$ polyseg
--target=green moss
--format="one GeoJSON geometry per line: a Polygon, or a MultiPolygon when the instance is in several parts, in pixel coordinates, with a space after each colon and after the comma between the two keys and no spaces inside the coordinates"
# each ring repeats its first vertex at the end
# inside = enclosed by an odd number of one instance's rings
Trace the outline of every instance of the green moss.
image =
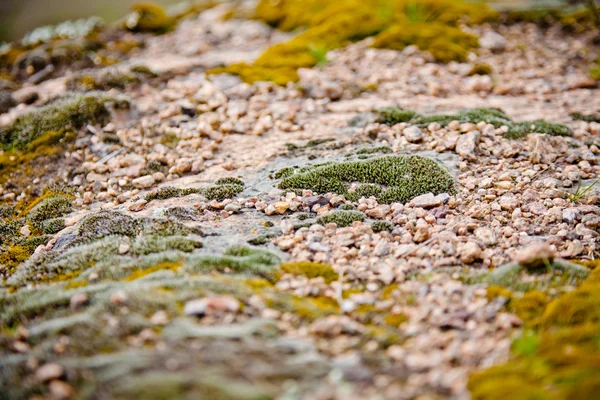
{"type": "Polygon", "coordinates": [[[394,224],[388,221],[376,221],[371,225],[371,229],[375,232],[377,233],[386,231],[387,232],[391,232],[394,228],[394,224]]]}
{"type": "MultiPolygon", "coordinates": [[[[587,122],[600,122],[600,113],[584,114],[583,114],[579,112],[575,112],[570,114],[570,117],[574,120],[579,120],[587,122]]],[[[600,79],[600,74],[598,78],[600,79]]]]}
{"type": "Polygon", "coordinates": [[[346,198],[351,201],[357,201],[362,198],[368,198],[373,197],[378,198],[382,193],[384,189],[378,184],[364,184],[357,187],[356,191],[350,191],[346,194],[346,198]]]}
{"type": "Polygon", "coordinates": [[[493,71],[492,67],[488,64],[482,63],[484,64],[474,64],[470,71],[468,72],[468,76],[479,75],[490,75],[494,72],[493,71]]]}
{"type": "Polygon", "coordinates": [[[66,227],[65,220],[62,218],[54,218],[47,220],[42,223],[42,231],[46,234],[54,234],[62,230],[66,227]]]}
{"type": "Polygon", "coordinates": [[[72,205],[72,198],[60,195],[53,195],[48,197],[44,197],[43,200],[36,204],[27,214],[26,218],[33,226],[36,230],[44,230],[43,225],[47,220],[59,218],[71,212],[73,208],[72,205]]]}
{"type": "Polygon", "coordinates": [[[132,13],[125,19],[125,27],[130,30],[136,32],[148,32],[160,34],[167,32],[173,28],[176,21],[166,13],[166,11],[159,5],[151,3],[139,3],[132,6],[132,13]]]}
{"type": "Polygon", "coordinates": [[[338,280],[338,273],[329,265],[320,263],[308,262],[295,262],[291,263],[285,263],[280,265],[281,272],[296,275],[301,275],[311,279],[321,277],[328,283],[338,280]]]}
{"type": "Polygon", "coordinates": [[[267,234],[263,234],[256,237],[252,239],[248,240],[248,244],[255,245],[255,246],[264,245],[268,243],[269,239],[270,239],[276,236],[277,235],[273,233],[269,233],[267,234]]]}
{"type": "Polygon", "coordinates": [[[356,151],[357,156],[358,155],[363,155],[368,154],[366,155],[373,154],[378,154],[376,153],[387,154],[392,153],[392,149],[388,146],[376,146],[378,147],[363,148],[356,151]]]}
{"type": "Polygon", "coordinates": [[[212,69],[209,73],[229,73],[238,75],[245,81],[250,83],[261,80],[267,80],[283,85],[290,81],[298,81],[297,69],[316,66],[324,62],[324,55],[330,50],[341,47],[348,43],[379,34],[375,41],[377,47],[401,48],[412,43],[432,52],[436,58],[443,61],[463,59],[470,48],[478,46],[476,38],[456,28],[457,23],[477,24],[496,19],[498,15],[484,4],[469,4],[444,0],[430,0],[418,3],[417,8],[413,1],[381,0],[330,2],[314,0],[288,0],[276,2],[261,0],[255,9],[255,17],[279,29],[293,31],[302,28],[307,28],[289,41],[271,46],[252,64],[240,63],[223,68],[212,69]]]}
{"type": "Polygon", "coordinates": [[[5,150],[16,148],[22,148],[45,133],[50,131],[63,132],[69,128],[78,129],[87,123],[105,120],[109,114],[105,104],[113,99],[97,95],[86,94],[84,95],[71,95],[60,99],[18,118],[10,125],[0,129],[0,143],[5,150]]]}
{"type": "Polygon", "coordinates": [[[474,123],[485,122],[493,125],[497,128],[503,126],[507,126],[510,130],[503,136],[512,139],[518,139],[524,137],[530,133],[540,133],[558,136],[571,136],[572,132],[568,127],[562,124],[548,122],[541,120],[530,121],[515,123],[502,110],[490,108],[479,108],[463,110],[455,114],[420,115],[412,111],[400,108],[393,108],[391,109],[384,109],[379,112],[380,116],[380,121],[390,126],[400,122],[408,122],[412,124],[424,126],[436,122],[444,126],[453,121],[457,121],[461,123],[474,123]]]}
{"type": "Polygon", "coordinates": [[[572,132],[569,128],[562,124],[548,122],[541,120],[536,120],[534,121],[529,121],[515,124],[504,137],[511,138],[519,138],[531,133],[540,133],[557,136],[571,136],[572,132]]]}
{"type": "Polygon", "coordinates": [[[236,185],[244,187],[243,186],[245,185],[243,181],[237,178],[233,177],[226,177],[224,178],[220,178],[215,181],[215,185],[236,185]]]}
{"type": "Polygon", "coordinates": [[[196,249],[202,248],[203,244],[196,240],[184,237],[176,236],[163,237],[157,236],[143,236],[138,238],[137,238],[131,247],[131,253],[138,255],[143,255],[168,251],[172,251],[191,252],[196,249]]]}
{"type": "Polygon", "coordinates": [[[69,78],[66,84],[68,90],[75,91],[81,90],[86,91],[98,90],[105,91],[112,89],[124,89],[128,86],[135,83],[139,83],[141,79],[136,74],[124,72],[120,72],[115,70],[110,70],[99,73],[94,76],[90,75],[83,75],[79,74],[69,78]]]}
{"type": "MultiPolygon", "coordinates": [[[[387,156],[361,161],[336,163],[308,168],[282,180],[279,184],[280,189],[309,189],[318,193],[327,193],[331,192],[352,197],[349,191],[349,182],[360,182],[380,186],[381,190],[377,195],[378,201],[383,203],[406,202],[419,195],[431,192],[435,194],[448,192],[454,193],[454,180],[450,173],[432,159],[419,156],[387,156]]],[[[364,190],[370,194],[374,193],[373,186],[365,186],[364,190]]]]}
{"type": "Polygon", "coordinates": [[[149,201],[154,200],[163,200],[175,197],[179,197],[188,195],[193,194],[202,193],[202,189],[195,188],[191,188],[183,189],[172,187],[162,187],[153,192],[146,195],[145,199],[149,201]]]}
{"type": "Polygon", "coordinates": [[[294,170],[295,171],[293,167],[286,167],[279,170],[272,175],[273,180],[274,179],[279,179],[286,178],[294,174],[294,170]]]}
{"type": "Polygon", "coordinates": [[[222,185],[217,185],[208,187],[203,189],[202,193],[207,199],[221,201],[230,198],[234,197],[243,191],[244,187],[242,185],[234,184],[224,184],[222,185]]]}
{"type": "Polygon", "coordinates": [[[326,215],[322,216],[317,219],[317,224],[325,225],[331,223],[335,223],[339,227],[347,227],[352,225],[356,221],[364,221],[365,217],[363,213],[355,211],[351,211],[337,210],[339,211],[334,211],[326,215]]]}
{"type": "Polygon", "coordinates": [[[236,178],[222,178],[217,180],[215,185],[204,188],[189,188],[183,189],[171,187],[164,187],[157,190],[146,195],[145,199],[149,201],[152,200],[162,200],[174,197],[178,197],[193,194],[201,194],[210,200],[214,200],[221,201],[225,199],[234,197],[243,191],[244,185],[242,181],[236,178]]]}
{"type": "Polygon", "coordinates": [[[281,261],[279,257],[265,250],[237,246],[229,248],[222,256],[204,255],[194,256],[189,258],[185,267],[188,272],[208,272],[212,271],[240,273],[269,277],[272,272],[281,261]]]}

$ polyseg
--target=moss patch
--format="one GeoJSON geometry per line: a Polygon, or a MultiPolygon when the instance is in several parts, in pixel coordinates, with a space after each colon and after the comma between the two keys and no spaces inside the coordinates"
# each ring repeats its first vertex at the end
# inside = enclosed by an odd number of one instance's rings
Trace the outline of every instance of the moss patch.
{"type": "Polygon", "coordinates": [[[451,121],[457,121],[461,123],[474,123],[485,122],[493,125],[497,128],[505,125],[510,129],[503,137],[514,139],[524,138],[528,133],[540,133],[558,136],[571,136],[572,132],[568,127],[562,124],[548,122],[541,120],[518,122],[513,121],[500,109],[483,108],[467,109],[454,114],[421,115],[411,110],[395,107],[397,108],[386,108],[379,111],[381,123],[392,126],[398,123],[405,122],[421,126],[436,122],[444,126],[448,125],[451,121]]]}
{"type": "Polygon", "coordinates": [[[296,275],[301,275],[311,279],[321,277],[325,280],[326,283],[330,283],[338,279],[338,273],[329,265],[320,263],[308,262],[295,262],[291,263],[285,263],[280,265],[281,272],[296,275]]]}
{"type": "Polygon", "coordinates": [[[463,60],[470,49],[478,47],[477,38],[462,31],[456,27],[459,23],[476,24],[497,19],[498,14],[483,4],[473,4],[444,0],[430,0],[419,2],[391,0],[379,0],[332,2],[313,0],[288,0],[276,2],[261,0],[255,10],[254,17],[282,30],[289,31],[305,28],[303,32],[287,42],[271,46],[252,64],[240,63],[209,71],[209,73],[229,73],[238,75],[247,82],[266,80],[281,84],[298,80],[297,69],[321,64],[327,51],[341,47],[348,43],[376,35],[374,46],[397,49],[413,44],[432,53],[439,61],[463,60]]]}
{"type": "Polygon", "coordinates": [[[600,375],[598,371],[600,362],[600,269],[595,269],[589,277],[576,289],[551,301],[547,299],[545,294],[538,292],[529,292],[516,302],[515,309],[532,329],[526,331],[513,345],[513,359],[506,364],[493,367],[472,375],[468,385],[473,399],[485,400],[512,397],[516,394],[522,399],[547,399],[552,400],[594,397],[600,389],[600,375]]]}
{"type": "Polygon", "coordinates": [[[282,189],[309,189],[318,193],[334,193],[351,197],[366,195],[375,195],[380,203],[406,202],[417,196],[430,192],[435,194],[446,193],[454,193],[454,180],[450,173],[435,161],[426,157],[416,156],[386,156],[363,161],[343,162],[311,167],[299,171],[295,174],[285,178],[280,182],[278,187],[282,189]],[[352,182],[364,183],[369,185],[357,188],[358,193],[352,194],[349,189],[352,182]]]}
{"type": "Polygon", "coordinates": [[[179,197],[194,194],[200,194],[206,197],[207,199],[221,201],[225,199],[234,197],[243,191],[244,187],[244,183],[240,180],[236,178],[220,178],[215,183],[215,185],[204,188],[187,188],[183,189],[172,187],[164,187],[157,190],[146,195],[145,199],[149,201],[152,200],[162,200],[175,197],[179,197]]]}
{"type": "Polygon", "coordinates": [[[366,216],[361,212],[355,211],[337,210],[325,215],[318,218],[317,221],[318,224],[325,225],[331,223],[335,223],[339,227],[347,227],[352,225],[356,221],[363,222],[366,216]]]}
{"type": "Polygon", "coordinates": [[[18,118],[10,126],[0,129],[0,143],[5,150],[10,150],[14,148],[22,148],[45,133],[51,131],[64,132],[70,129],[78,129],[87,123],[105,120],[109,115],[105,103],[114,99],[98,95],[84,94],[86,95],[71,95],[39,108],[32,112],[18,118]]]}

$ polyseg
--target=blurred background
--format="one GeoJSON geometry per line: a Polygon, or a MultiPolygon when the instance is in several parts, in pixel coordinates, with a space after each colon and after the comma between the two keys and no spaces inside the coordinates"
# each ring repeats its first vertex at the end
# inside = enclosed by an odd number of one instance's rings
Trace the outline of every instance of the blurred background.
{"type": "MultiPolygon", "coordinates": [[[[98,16],[107,22],[112,22],[124,16],[133,4],[140,2],[140,0],[0,0],[0,42],[18,39],[28,32],[39,26],[58,23],[67,20],[94,16],[98,16]]],[[[487,2],[498,9],[552,8],[567,2],[560,0],[491,0],[487,2]]],[[[182,2],[182,0],[152,0],[152,2],[166,6],[182,2]]]]}
{"type": "MultiPolygon", "coordinates": [[[[39,26],[58,23],[66,20],[98,16],[107,22],[112,22],[126,15],[133,4],[143,2],[139,0],[0,0],[0,42],[18,39],[28,32],[39,26]]],[[[182,0],[151,0],[151,2],[165,6],[182,2],[182,0]]]]}

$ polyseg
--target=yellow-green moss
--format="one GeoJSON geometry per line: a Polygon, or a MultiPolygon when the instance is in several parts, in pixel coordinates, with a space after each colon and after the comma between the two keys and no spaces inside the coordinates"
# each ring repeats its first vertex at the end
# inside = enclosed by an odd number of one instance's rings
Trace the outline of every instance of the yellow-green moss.
{"type": "Polygon", "coordinates": [[[489,64],[483,63],[481,64],[474,64],[470,71],[469,70],[468,76],[479,75],[490,75],[493,73],[493,69],[489,64]]]}
{"type": "Polygon", "coordinates": [[[132,13],[125,19],[125,27],[131,31],[140,32],[163,33],[167,32],[173,28],[176,21],[166,13],[166,11],[159,5],[151,3],[139,3],[132,6],[132,13]]]}
{"type": "Polygon", "coordinates": [[[398,327],[405,322],[408,321],[408,317],[404,314],[400,313],[398,314],[390,314],[384,318],[384,322],[388,325],[394,327],[398,327]]]}
{"type": "Polygon", "coordinates": [[[401,50],[410,45],[415,45],[421,49],[430,52],[436,60],[442,62],[459,61],[463,62],[467,60],[467,57],[470,51],[478,46],[478,38],[459,29],[439,22],[418,22],[416,23],[407,23],[395,25],[376,36],[372,45],[374,48],[385,48],[397,50],[401,50]]]}
{"type": "Polygon", "coordinates": [[[140,269],[136,269],[125,278],[124,281],[131,281],[136,280],[157,271],[162,270],[170,270],[174,271],[178,270],[182,263],[183,262],[165,262],[146,268],[140,269]]]}
{"type": "Polygon", "coordinates": [[[528,323],[533,323],[533,321],[541,316],[548,302],[547,296],[542,292],[534,290],[525,293],[522,297],[511,302],[511,307],[519,318],[528,323]]]}
{"type": "Polygon", "coordinates": [[[495,285],[490,285],[489,287],[488,285],[486,296],[488,300],[492,300],[499,297],[503,297],[504,298],[508,301],[511,299],[512,295],[511,291],[501,286],[495,285]]]}
{"type": "Polygon", "coordinates": [[[321,277],[325,280],[326,283],[330,283],[338,279],[338,274],[330,265],[312,262],[295,262],[291,263],[287,263],[281,264],[280,268],[281,272],[296,275],[301,275],[311,279],[321,277]]]}
{"type": "Polygon", "coordinates": [[[413,44],[431,52],[439,61],[464,60],[470,49],[477,47],[477,38],[462,31],[456,27],[459,23],[476,24],[497,19],[499,15],[484,4],[471,4],[446,0],[428,0],[417,3],[409,0],[358,0],[336,1],[308,0],[282,0],[277,2],[261,0],[256,8],[254,17],[282,30],[293,31],[302,28],[307,29],[289,41],[271,46],[252,64],[239,63],[222,68],[212,69],[209,73],[229,73],[238,75],[247,82],[266,80],[281,84],[298,80],[297,69],[314,66],[323,62],[323,54],[330,50],[341,47],[347,43],[363,39],[370,36],[381,34],[376,40],[375,46],[397,49],[413,44]]]}
{"type": "Polygon", "coordinates": [[[576,289],[548,302],[545,294],[538,292],[530,292],[512,303],[517,313],[521,314],[526,324],[532,326],[535,330],[526,330],[523,334],[513,345],[514,358],[507,363],[471,375],[468,386],[474,400],[527,399],[538,399],[559,400],[595,398],[600,391],[600,269],[595,269],[585,281],[576,289]]]}

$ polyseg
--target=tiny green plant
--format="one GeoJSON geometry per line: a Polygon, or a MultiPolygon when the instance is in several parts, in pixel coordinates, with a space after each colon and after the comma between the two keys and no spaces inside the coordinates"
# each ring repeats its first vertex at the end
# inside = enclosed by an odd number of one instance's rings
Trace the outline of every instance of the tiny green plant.
{"type": "Polygon", "coordinates": [[[310,44],[309,47],[310,54],[317,60],[316,65],[319,67],[327,65],[329,61],[327,58],[328,49],[325,46],[321,45],[310,44]]]}
{"type": "Polygon", "coordinates": [[[600,182],[600,178],[599,178],[590,185],[585,187],[583,187],[581,181],[579,181],[576,191],[573,193],[563,192],[563,194],[566,198],[572,202],[576,202],[584,198],[587,194],[594,186],[600,182]]]}

